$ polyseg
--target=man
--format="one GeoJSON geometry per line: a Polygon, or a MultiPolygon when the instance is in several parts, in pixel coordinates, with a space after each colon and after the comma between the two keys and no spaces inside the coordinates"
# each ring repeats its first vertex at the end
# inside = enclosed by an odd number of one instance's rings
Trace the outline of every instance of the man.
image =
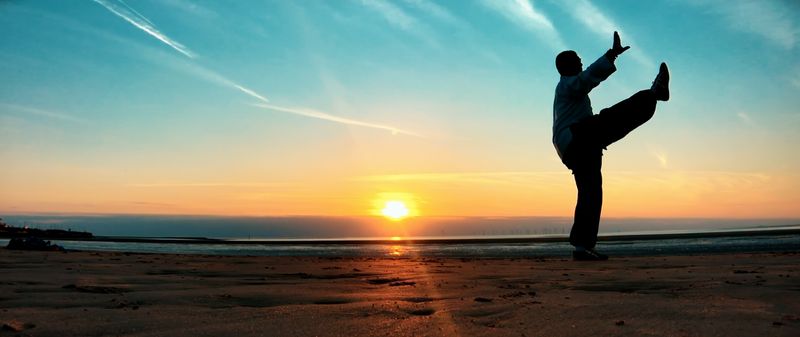
{"type": "Polygon", "coordinates": [[[614,32],[612,48],[585,70],[577,53],[571,50],[562,52],[556,57],[556,67],[561,76],[555,91],[554,107],[553,142],[562,161],[572,172],[578,189],[578,195],[573,224],[570,235],[570,242],[575,248],[573,255],[573,260],[607,260],[607,255],[598,253],[595,249],[602,205],[602,177],[601,173],[602,151],[609,145],[621,139],[630,132],[650,119],[655,112],[656,102],[669,100],[669,73],[665,63],[661,63],[660,69],[650,89],[640,91],[629,98],[601,111],[598,115],[593,113],[588,93],[601,82],[609,77],[616,69],[614,62],[617,57],[627,50],[629,46],[622,47],[618,33],[614,32]]]}

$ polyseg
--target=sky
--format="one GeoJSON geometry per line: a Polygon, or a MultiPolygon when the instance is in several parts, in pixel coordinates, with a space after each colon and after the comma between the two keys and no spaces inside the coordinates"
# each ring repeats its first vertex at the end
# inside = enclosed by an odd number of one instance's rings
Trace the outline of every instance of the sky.
{"type": "Polygon", "coordinates": [[[670,102],[659,102],[655,118],[608,149],[604,156],[605,217],[652,217],[800,218],[800,108],[800,6],[796,1],[690,0],[628,1],[486,1],[376,0],[297,1],[106,0],[44,1],[0,0],[0,214],[70,213],[93,214],[180,214],[258,216],[375,216],[386,200],[402,200],[414,216],[571,216],[576,192],[570,172],[561,164],[551,142],[553,92],[559,77],[553,64],[556,53],[569,48],[578,52],[586,66],[610,48],[615,30],[630,49],[616,60],[618,71],[590,94],[596,112],[650,86],[661,61],[668,62],[672,76],[670,102]]]}

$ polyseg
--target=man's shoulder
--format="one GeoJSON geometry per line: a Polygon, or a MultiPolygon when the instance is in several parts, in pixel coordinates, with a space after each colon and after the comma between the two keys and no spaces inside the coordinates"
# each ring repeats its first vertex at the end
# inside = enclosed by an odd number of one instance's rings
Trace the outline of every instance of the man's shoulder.
{"type": "Polygon", "coordinates": [[[577,75],[575,76],[561,76],[556,86],[555,91],[556,96],[561,95],[567,95],[573,93],[573,87],[579,79],[577,75]]]}

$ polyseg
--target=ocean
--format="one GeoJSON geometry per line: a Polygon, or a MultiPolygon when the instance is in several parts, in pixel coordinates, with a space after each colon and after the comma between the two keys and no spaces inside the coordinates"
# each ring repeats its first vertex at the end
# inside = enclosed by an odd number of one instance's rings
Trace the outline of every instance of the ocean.
{"type": "MultiPolygon", "coordinates": [[[[425,242],[431,239],[411,240],[399,240],[395,243],[390,240],[349,239],[345,240],[223,240],[168,240],[163,243],[157,238],[139,238],[103,237],[96,241],[52,240],[52,243],[60,245],[69,250],[94,251],[112,251],[134,253],[155,253],[247,256],[297,256],[329,258],[344,257],[449,257],[476,258],[513,258],[568,257],[572,249],[565,235],[464,238],[437,238],[431,243],[425,242]],[[131,241],[111,241],[118,239],[131,241]]],[[[710,232],[680,232],[630,233],[623,235],[602,236],[597,249],[610,255],[625,256],[645,256],[756,252],[800,252],[800,226],[787,226],[769,230],[753,229],[710,232]]],[[[0,241],[0,246],[6,246],[8,239],[0,241]]]]}
{"type": "MultiPolygon", "coordinates": [[[[326,217],[318,216],[260,217],[157,215],[13,215],[0,215],[7,224],[20,227],[27,226],[43,229],[67,229],[90,232],[97,236],[160,237],[194,237],[224,239],[313,239],[423,237],[486,237],[511,236],[567,235],[573,220],[569,217],[425,217],[411,218],[397,222],[378,217],[326,217]]],[[[705,218],[602,218],[600,232],[607,234],[659,231],[706,231],[774,227],[800,224],[800,219],[727,219],[705,218]]]]}
{"type": "MultiPolygon", "coordinates": [[[[67,229],[93,232],[97,239],[89,241],[52,240],[69,250],[86,250],[151,253],[230,255],[344,257],[476,257],[528,258],[568,256],[572,250],[567,241],[571,219],[565,217],[463,218],[442,218],[399,224],[373,218],[280,217],[230,217],[107,215],[16,215],[3,217],[4,222],[14,226],[27,226],[45,229],[67,229]]],[[[605,253],[624,256],[694,254],[734,252],[800,251],[800,219],[618,219],[610,218],[603,221],[598,249],[605,253]]],[[[0,241],[0,246],[7,245],[8,239],[0,241]]]]}

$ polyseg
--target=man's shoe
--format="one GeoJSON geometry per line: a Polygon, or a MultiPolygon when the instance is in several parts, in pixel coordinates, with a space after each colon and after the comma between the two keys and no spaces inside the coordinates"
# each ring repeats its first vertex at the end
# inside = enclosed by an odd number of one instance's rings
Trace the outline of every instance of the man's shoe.
{"type": "Polygon", "coordinates": [[[652,84],[651,90],[655,95],[656,99],[662,101],[668,101],[670,97],[669,90],[669,80],[670,78],[669,71],[666,64],[662,62],[660,66],[659,72],[652,84]]]}
{"type": "Polygon", "coordinates": [[[580,251],[576,250],[572,252],[573,260],[578,261],[601,261],[608,260],[608,256],[597,252],[592,249],[590,250],[586,250],[580,251]]]}

